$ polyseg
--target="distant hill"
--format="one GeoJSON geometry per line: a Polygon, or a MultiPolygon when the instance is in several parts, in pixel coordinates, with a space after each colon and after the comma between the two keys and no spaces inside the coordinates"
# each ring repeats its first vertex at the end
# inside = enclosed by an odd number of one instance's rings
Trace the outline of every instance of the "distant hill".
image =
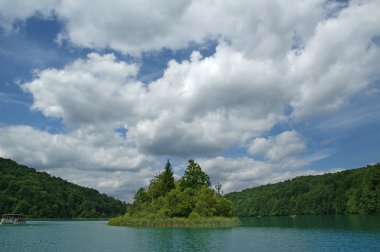
{"type": "Polygon", "coordinates": [[[310,215],[360,214],[380,214],[380,164],[370,165],[364,168],[349,170],[316,176],[305,176],[299,177],[279,183],[266,185],[227,194],[226,197],[231,200],[237,212],[238,216],[253,216],[310,215]]]}
{"type": "Polygon", "coordinates": [[[126,207],[125,203],[108,196],[100,193],[96,190],[79,186],[56,177],[53,177],[44,172],[37,172],[35,169],[20,165],[9,159],[0,158],[0,213],[23,213],[33,218],[96,218],[109,217],[124,214],[126,207]]]}

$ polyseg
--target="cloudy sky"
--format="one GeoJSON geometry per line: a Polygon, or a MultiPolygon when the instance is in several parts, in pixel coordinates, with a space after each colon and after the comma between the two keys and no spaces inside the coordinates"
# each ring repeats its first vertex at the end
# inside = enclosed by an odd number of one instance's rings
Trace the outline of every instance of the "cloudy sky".
{"type": "Polygon", "coordinates": [[[221,183],[225,192],[281,181],[298,175],[315,174],[364,166],[380,160],[380,0],[333,1],[329,0],[286,1],[272,0],[192,0],[107,0],[0,0],[0,156],[11,159],[128,201],[138,188],[146,185],[154,174],[163,168],[167,158],[171,161],[177,176],[182,176],[188,159],[195,159],[210,176],[213,183],[221,183]]]}

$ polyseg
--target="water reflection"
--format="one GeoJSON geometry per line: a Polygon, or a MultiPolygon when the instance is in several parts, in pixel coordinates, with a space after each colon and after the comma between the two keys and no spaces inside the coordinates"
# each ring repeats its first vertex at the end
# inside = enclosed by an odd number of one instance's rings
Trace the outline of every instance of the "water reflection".
{"type": "Polygon", "coordinates": [[[288,216],[278,217],[264,217],[242,218],[242,226],[249,227],[268,227],[291,228],[303,228],[308,229],[312,228],[317,229],[340,229],[357,231],[361,231],[380,232],[380,215],[365,216],[359,215],[351,215],[347,216],[298,216],[292,217],[288,216]]]}
{"type": "Polygon", "coordinates": [[[141,241],[141,247],[148,247],[150,251],[216,251],[220,248],[224,248],[229,244],[224,244],[229,239],[224,239],[223,237],[227,238],[232,229],[189,228],[130,228],[134,230],[131,234],[134,236],[133,240],[141,241]],[[209,242],[219,240],[219,243],[209,242]]]}

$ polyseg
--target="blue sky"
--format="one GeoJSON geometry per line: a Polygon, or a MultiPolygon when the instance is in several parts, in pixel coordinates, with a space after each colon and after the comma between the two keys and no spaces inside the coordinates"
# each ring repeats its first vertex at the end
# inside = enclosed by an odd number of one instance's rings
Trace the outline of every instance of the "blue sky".
{"type": "Polygon", "coordinates": [[[276,182],[301,175],[314,174],[359,167],[379,162],[380,134],[380,16],[378,1],[233,1],[165,1],[159,4],[154,1],[124,1],[114,0],[105,6],[101,1],[33,0],[26,3],[22,1],[0,1],[0,155],[85,186],[92,187],[121,199],[129,201],[136,190],[147,183],[154,174],[163,168],[167,159],[171,160],[177,176],[181,176],[189,158],[196,159],[210,176],[213,182],[222,184],[225,192],[276,182]]]}

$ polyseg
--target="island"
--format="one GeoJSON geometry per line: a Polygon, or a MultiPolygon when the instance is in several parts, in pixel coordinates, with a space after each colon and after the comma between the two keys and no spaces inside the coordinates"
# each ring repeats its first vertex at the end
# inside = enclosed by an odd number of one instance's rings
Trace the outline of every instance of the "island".
{"type": "Polygon", "coordinates": [[[134,202],[127,208],[127,212],[122,216],[111,218],[108,223],[109,225],[118,226],[153,227],[230,227],[239,225],[240,221],[235,217],[235,213],[231,201],[221,195],[221,184],[216,184],[215,189],[211,189],[211,182],[209,177],[194,160],[189,160],[188,164],[183,176],[177,180],[174,177],[171,165],[168,159],[163,171],[159,172],[151,179],[148,187],[139,189],[134,196],[134,202]]]}

